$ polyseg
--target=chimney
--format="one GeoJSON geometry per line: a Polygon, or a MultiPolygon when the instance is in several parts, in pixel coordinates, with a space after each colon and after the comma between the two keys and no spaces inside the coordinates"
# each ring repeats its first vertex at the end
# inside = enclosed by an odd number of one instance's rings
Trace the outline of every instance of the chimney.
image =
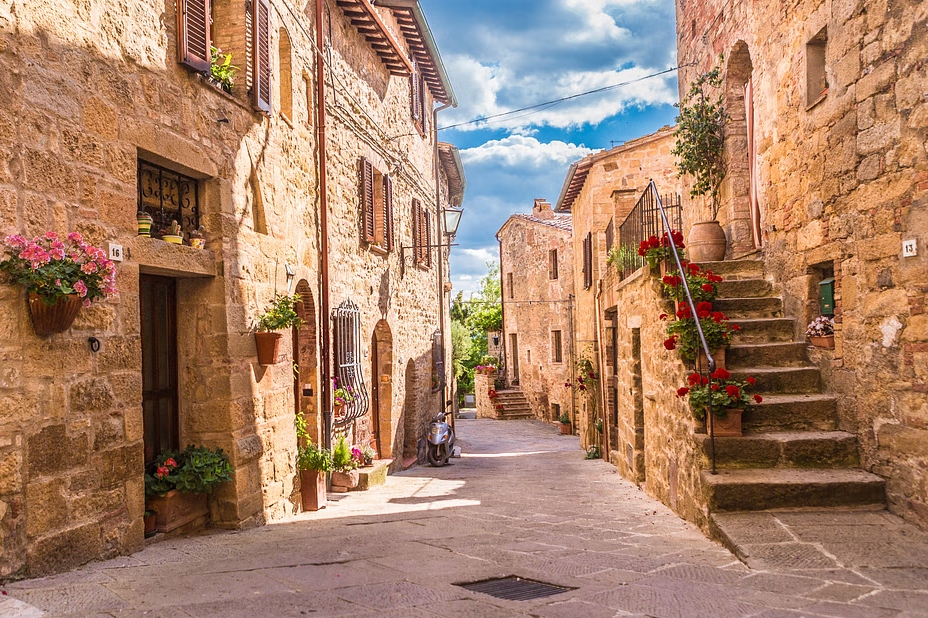
{"type": "Polygon", "coordinates": [[[532,213],[534,217],[544,220],[550,220],[554,219],[554,213],[550,204],[545,199],[539,198],[535,198],[532,213]]]}

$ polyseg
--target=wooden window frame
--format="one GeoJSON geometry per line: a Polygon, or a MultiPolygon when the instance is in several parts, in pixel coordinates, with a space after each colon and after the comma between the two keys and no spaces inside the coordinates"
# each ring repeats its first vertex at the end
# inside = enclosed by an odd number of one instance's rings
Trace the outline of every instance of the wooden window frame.
{"type": "Polygon", "coordinates": [[[552,363],[563,363],[563,347],[562,330],[551,330],[552,340],[552,363]]]}
{"type": "Polygon", "coordinates": [[[211,0],[177,0],[176,6],[177,26],[177,40],[178,62],[198,72],[209,72],[211,65],[211,48],[212,44],[210,22],[211,24],[211,0]],[[199,28],[203,30],[203,36],[198,42],[193,36],[199,28]]]}
{"type": "Polygon", "coordinates": [[[507,272],[507,281],[509,289],[509,298],[514,300],[514,281],[512,272],[507,272]]]}
{"type": "Polygon", "coordinates": [[[411,108],[410,113],[416,127],[422,137],[426,136],[428,128],[428,117],[427,113],[428,105],[428,90],[422,74],[418,66],[417,62],[413,59],[413,69],[410,74],[409,78],[410,84],[410,104],[411,108]]]}
{"type": "Polygon", "coordinates": [[[431,212],[424,208],[418,199],[413,198],[412,203],[413,235],[413,241],[415,260],[417,267],[424,269],[430,269],[432,265],[431,248],[432,250],[432,233],[431,212]]]}
{"type": "Polygon", "coordinates": [[[549,280],[556,280],[559,278],[558,263],[557,248],[549,250],[549,267],[548,274],[549,280]]]}
{"type": "Polygon", "coordinates": [[[371,249],[385,254],[394,251],[393,183],[390,176],[382,173],[374,167],[371,161],[362,157],[360,165],[360,184],[362,221],[361,238],[371,249]]]}

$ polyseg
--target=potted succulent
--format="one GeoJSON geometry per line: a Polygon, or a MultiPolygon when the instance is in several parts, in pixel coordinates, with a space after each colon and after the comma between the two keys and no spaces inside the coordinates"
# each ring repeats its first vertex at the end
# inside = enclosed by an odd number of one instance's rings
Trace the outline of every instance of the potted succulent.
{"type": "Polygon", "coordinates": [[[358,486],[359,478],[359,474],[357,470],[361,463],[362,459],[360,452],[355,453],[349,444],[345,436],[341,435],[337,440],[335,445],[332,450],[332,461],[333,465],[332,480],[333,487],[338,487],[344,490],[354,489],[358,486]]]}
{"type": "Polygon", "coordinates": [[[806,333],[813,346],[830,349],[834,348],[834,323],[833,319],[826,316],[818,316],[808,325],[806,333]]]}
{"type": "Polygon", "coordinates": [[[182,452],[164,451],[156,459],[144,476],[146,499],[146,509],[156,512],[156,531],[168,532],[208,515],[207,498],[218,485],[231,479],[233,470],[228,457],[221,449],[211,450],[205,447],[196,447],[190,445],[182,452]]]}
{"type": "Polygon", "coordinates": [[[201,249],[205,248],[205,240],[203,232],[203,228],[201,225],[199,228],[192,230],[189,234],[189,245],[194,248],[201,249]]]}
{"type": "MultiPolygon", "coordinates": [[[[676,314],[677,319],[669,323],[667,330],[668,337],[664,342],[664,347],[669,350],[679,349],[679,353],[684,360],[696,363],[698,371],[707,365],[694,318],[688,304],[682,304],[676,314]]],[[[725,351],[734,332],[740,331],[740,326],[729,322],[729,318],[720,312],[712,311],[711,302],[703,301],[696,305],[698,319],[710,351],[716,363],[716,367],[723,367],[725,362],[725,351]]],[[[660,319],[665,320],[670,316],[661,313],[660,319]]]]}
{"type": "Polygon", "coordinates": [[[300,301],[300,294],[288,295],[275,294],[274,301],[267,307],[266,311],[258,316],[255,334],[258,361],[261,366],[273,365],[279,362],[279,351],[282,334],[275,331],[301,325],[302,321],[296,312],[294,305],[300,301]]]}
{"type": "Polygon", "coordinates": [[[326,489],[326,473],[331,472],[333,468],[332,454],[329,450],[315,446],[307,438],[305,444],[298,449],[298,467],[300,471],[302,511],[315,511],[325,508],[327,502],[326,489]]]}
{"type": "Polygon", "coordinates": [[[333,385],[336,387],[333,393],[334,415],[337,417],[341,415],[341,411],[346,404],[353,402],[355,398],[353,388],[347,384],[344,386],[338,387],[338,378],[333,376],[333,385]]]}
{"type": "Polygon", "coordinates": [[[171,244],[175,244],[179,245],[183,244],[183,236],[181,230],[180,225],[176,220],[172,220],[162,235],[162,240],[171,244]]]}
{"type": "Polygon", "coordinates": [[[44,335],[63,332],[70,327],[82,306],[87,307],[92,302],[115,294],[115,266],[103,250],[85,243],[80,233],[72,232],[61,238],[56,232],[50,231],[42,237],[36,237],[30,241],[19,235],[10,235],[4,239],[3,244],[7,257],[0,262],[0,271],[6,272],[10,280],[26,287],[28,303],[36,335],[44,335]]]}
{"type": "Polygon", "coordinates": [[[745,408],[754,403],[761,403],[763,399],[759,394],[749,395],[747,391],[756,385],[756,378],[748,377],[744,380],[733,379],[729,371],[723,368],[718,368],[708,378],[698,373],[694,373],[688,376],[688,385],[677,389],[677,397],[688,397],[690,406],[695,418],[708,422],[706,413],[711,398],[713,414],[712,430],[715,436],[726,437],[742,436],[742,414],[745,408]]]}
{"type": "Polygon", "coordinates": [[[137,235],[145,237],[151,237],[151,231],[153,223],[153,219],[151,215],[143,210],[137,211],[137,235]]]}
{"type": "Polygon", "coordinates": [[[377,455],[376,451],[373,447],[368,445],[361,448],[361,452],[364,466],[373,466],[373,461],[377,455]]]}
{"type": "Polygon", "coordinates": [[[559,418],[560,430],[561,434],[568,435],[572,434],[571,420],[569,415],[566,412],[561,414],[559,418]]]}

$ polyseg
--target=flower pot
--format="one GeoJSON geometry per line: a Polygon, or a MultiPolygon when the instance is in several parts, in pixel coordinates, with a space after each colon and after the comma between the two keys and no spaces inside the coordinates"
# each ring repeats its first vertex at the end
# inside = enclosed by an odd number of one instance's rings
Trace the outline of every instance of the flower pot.
{"type": "Polygon", "coordinates": [[[301,499],[303,511],[317,511],[326,507],[327,502],[325,473],[318,470],[300,470],[301,486],[301,499]]]}
{"type": "Polygon", "coordinates": [[[835,346],[834,339],[834,335],[818,336],[809,336],[809,339],[813,346],[822,348],[833,349],[835,346]]]}
{"type": "Polygon", "coordinates": [[[724,260],[727,247],[725,232],[717,221],[708,221],[693,224],[689,234],[687,247],[690,262],[700,263],[724,260]]]}
{"type": "Polygon", "coordinates": [[[79,295],[73,294],[61,297],[52,305],[47,305],[37,293],[29,293],[28,300],[30,312],[36,335],[46,335],[63,332],[69,328],[72,324],[82,306],[82,300],[79,295]]]}
{"type": "Polygon", "coordinates": [[[336,471],[332,473],[332,485],[349,489],[353,489],[357,487],[359,482],[360,476],[359,472],[355,469],[347,472],[336,471]]]}
{"type": "Polygon", "coordinates": [[[154,535],[156,532],[157,514],[153,513],[153,514],[144,516],[144,537],[148,538],[154,535]]]}
{"type": "Polygon", "coordinates": [[[571,423],[560,423],[560,433],[564,435],[572,435],[572,427],[571,423]]]}
{"type": "Polygon", "coordinates": [[[137,235],[145,237],[151,237],[151,229],[153,221],[152,217],[148,213],[140,212],[137,216],[137,235]]]}
{"type": "Polygon", "coordinates": [[[183,245],[183,236],[177,235],[166,234],[162,236],[162,240],[168,243],[172,244],[183,245]]]}
{"type": "MultiPolygon", "coordinates": [[[[738,437],[742,436],[742,417],[743,409],[730,408],[725,410],[726,414],[723,418],[717,414],[713,414],[713,434],[717,437],[738,437]]],[[[709,429],[708,420],[708,414],[706,415],[707,433],[709,429]]]]}
{"type": "Polygon", "coordinates": [[[147,508],[156,512],[156,531],[165,533],[169,532],[208,515],[207,494],[185,493],[175,489],[159,496],[149,496],[147,500],[147,508]]]}
{"type": "MultiPolygon", "coordinates": [[[[710,351],[716,363],[716,369],[726,367],[726,349],[725,347],[710,351]]],[[[695,364],[696,372],[701,373],[708,370],[708,360],[704,352],[700,350],[696,359],[695,364]]]]}
{"type": "Polygon", "coordinates": [[[279,362],[279,353],[282,334],[277,332],[255,332],[255,336],[258,360],[259,364],[263,366],[273,365],[279,362]]]}
{"type": "Polygon", "coordinates": [[[205,239],[201,237],[190,237],[189,242],[190,246],[197,249],[205,249],[205,239]]]}

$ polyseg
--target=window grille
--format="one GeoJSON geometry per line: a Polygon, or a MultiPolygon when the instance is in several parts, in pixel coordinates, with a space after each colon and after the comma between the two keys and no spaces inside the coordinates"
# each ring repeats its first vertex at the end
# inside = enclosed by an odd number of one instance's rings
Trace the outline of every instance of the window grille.
{"type": "Polygon", "coordinates": [[[615,231],[614,220],[610,218],[610,221],[606,229],[605,234],[605,249],[607,256],[612,248],[614,244],[615,236],[615,231]]]}
{"type": "Polygon", "coordinates": [[[351,300],[345,300],[333,313],[335,330],[337,387],[350,388],[354,399],[346,403],[337,417],[333,418],[332,424],[334,429],[345,428],[368,412],[370,401],[361,366],[362,353],[361,346],[359,309],[351,300]]]}
{"type": "Polygon", "coordinates": [[[151,214],[153,221],[153,231],[157,233],[161,228],[166,227],[173,221],[177,221],[185,235],[200,227],[200,216],[198,198],[198,184],[197,180],[145,161],[138,160],[138,210],[151,214]]]}

